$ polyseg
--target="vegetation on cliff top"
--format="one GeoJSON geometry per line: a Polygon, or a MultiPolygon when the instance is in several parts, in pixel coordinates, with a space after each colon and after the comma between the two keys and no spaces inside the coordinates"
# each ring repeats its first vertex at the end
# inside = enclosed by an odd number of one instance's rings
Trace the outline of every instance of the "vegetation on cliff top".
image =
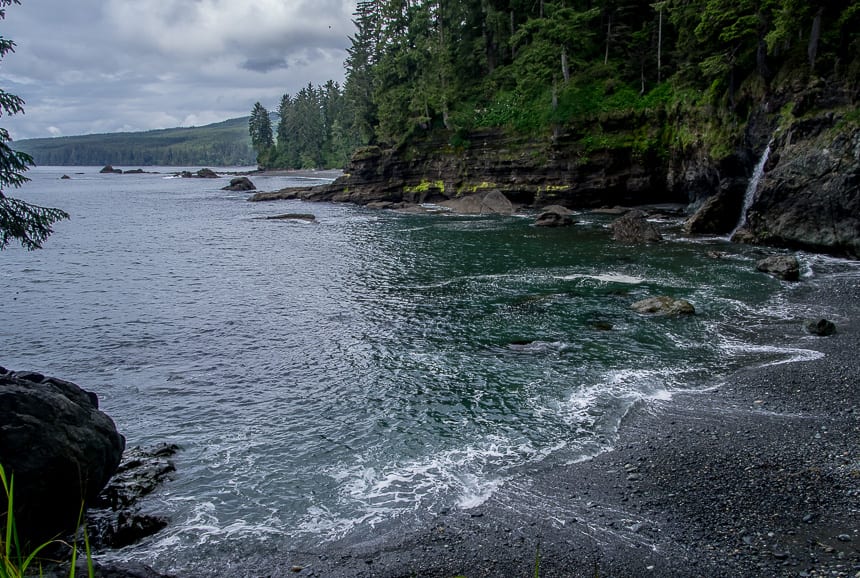
{"type": "Polygon", "coordinates": [[[584,149],[619,146],[650,148],[703,143],[714,151],[728,151],[755,107],[773,92],[786,87],[802,87],[815,77],[836,80],[855,93],[860,83],[860,2],[854,0],[800,2],[796,0],[733,1],[723,0],[472,0],[464,3],[441,0],[359,0],[355,14],[356,29],[346,63],[347,77],[343,89],[332,83],[316,89],[309,86],[295,97],[283,96],[275,145],[260,149],[260,159],[268,166],[311,166],[343,163],[349,151],[364,145],[396,146],[434,130],[447,131],[454,146],[469,146],[468,133],[479,128],[496,128],[539,137],[576,127],[584,149]],[[637,128],[656,121],[668,126],[647,136],[636,135],[637,128]]]}

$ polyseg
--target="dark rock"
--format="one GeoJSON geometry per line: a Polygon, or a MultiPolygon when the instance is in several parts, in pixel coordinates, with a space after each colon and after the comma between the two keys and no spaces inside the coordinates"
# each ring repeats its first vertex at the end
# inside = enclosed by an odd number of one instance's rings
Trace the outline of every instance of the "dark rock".
{"type": "Polygon", "coordinates": [[[0,368],[0,462],[15,481],[15,521],[23,543],[39,544],[75,530],[82,507],[93,503],[118,466],[125,443],[111,419],[99,410],[95,394],[83,390],[73,383],[35,373],[8,372],[0,368]]]}
{"type": "Polygon", "coordinates": [[[822,336],[828,336],[834,334],[836,331],[836,327],[833,322],[825,319],[820,319],[816,320],[806,320],[804,324],[806,331],[813,335],[822,336]]]}
{"type": "Polygon", "coordinates": [[[135,447],[127,451],[115,475],[94,504],[87,517],[87,524],[92,544],[100,548],[119,548],[135,543],[144,538],[157,532],[168,525],[167,518],[140,513],[140,500],[152,492],[167,479],[176,470],[171,458],[178,450],[178,446],[171,444],[161,444],[147,449],[135,447]]]}
{"type": "Polygon", "coordinates": [[[209,168],[203,168],[194,173],[186,170],[177,174],[183,178],[217,178],[220,176],[209,168]]]}
{"type": "Polygon", "coordinates": [[[316,217],[312,214],[286,213],[288,214],[283,214],[265,217],[265,219],[270,220],[299,220],[311,222],[316,220],[316,217]]]}
{"type": "Polygon", "coordinates": [[[635,302],[630,306],[635,312],[646,314],[673,315],[691,315],[695,314],[695,309],[693,305],[687,301],[666,296],[655,296],[635,302]]]}
{"type": "Polygon", "coordinates": [[[231,179],[230,184],[222,188],[222,190],[244,192],[256,190],[256,187],[251,180],[247,177],[238,177],[231,179]]]}
{"type": "Polygon", "coordinates": [[[144,174],[144,170],[140,168],[129,170],[128,170],[123,173],[125,174],[144,174]]]}
{"type": "Polygon", "coordinates": [[[68,180],[72,178],[68,175],[64,174],[63,176],[62,174],[61,180],[68,180]]]}
{"type": "Polygon", "coordinates": [[[513,213],[513,206],[511,202],[504,194],[497,190],[493,190],[485,194],[476,194],[443,201],[438,204],[445,207],[458,214],[469,215],[494,214],[505,215],[509,215],[513,213]]]}
{"type": "Polygon", "coordinates": [[[573,225],[575,221],[572,216],[572,211],[560,205],[553,205],[545,207],[535,220],[535,226],[544,227],[560,227],[573,225]]]}
{"type": "Polygon", "coordinates": [[[613,239],[623,242],[636,243],[645,243],[658,242],[662,240],[662,236],[654,225],[647,221],[645,213],[639,210],[632,210],[613,222],[610,226],[613,233],[613,239]]]}
{"type": "Polygon", "coordinates": [[[116,169],[114,168],[110,165],[105,165],[99,172],[103,174],[122,174],[123,171],[120,169],[116,169]]]}
{"type": "Polygon", "coordinates": [[[772,160],[760,183],[756,196],[747,214],[747,226],[758,243],[793,247],[845,255],[860,259],[860,133],[851,122],[844,122],[842,115],[829,113],[796,121],[777,135],[772,146],[772,160]]]}
{"type": "Polygon", "coordinates": [[[759,260],[756,265],[758,271],[764,272],[781,279],[791,281],[799,280],[799,263],[796,257],[792,256],[775,255],[759,260]]]}
{"type": "Polygon", "coordinates": [[[743,204],[743,200],[740,196],[721,189],[718,193],[708,198],[684,224],[685,233],[694,235],[699,234],[723,234],[731,232],[737,223],[739,214],[743,204]]]}

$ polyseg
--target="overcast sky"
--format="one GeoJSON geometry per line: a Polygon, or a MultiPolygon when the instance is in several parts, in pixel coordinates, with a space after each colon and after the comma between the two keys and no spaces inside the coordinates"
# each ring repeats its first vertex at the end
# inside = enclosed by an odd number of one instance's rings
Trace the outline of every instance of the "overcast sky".
{"type": "Polygon", "coordinates": [[[343,64],[352,29],[353,0],[22,0],[22,5],[8,7],[5,21],[0,21],[0,35],[17,43],[16,52],[7,55],[0,65],[0,88],[25,98],[25,114],[0,118],[0,125],[8,128],[14,139],[153,129],[180,126],[198,126],[249,114],[256,100],[272,111],[284,93],[294,94],[309,82],[317,86],[330,79],[343,83],[343,64]]]}

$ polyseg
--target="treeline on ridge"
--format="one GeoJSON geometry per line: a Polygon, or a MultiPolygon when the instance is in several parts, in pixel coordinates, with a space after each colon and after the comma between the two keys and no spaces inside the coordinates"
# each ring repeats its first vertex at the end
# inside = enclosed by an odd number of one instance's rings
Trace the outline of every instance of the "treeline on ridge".
{"type": "MultiPolygon", "coordinates": [[[[576,123],[594,126],[581,136],[584,147],[612,146],[614,136],[602,132],[593,119],[619,117],[638,111],[687,109],[709,124],[675,136],[680,139],[708,138],[728,141],[753,108],[776,87],[822,78],[838,82],[857,92],[860,81],[860,1],[856,0],[571,0],[473,0],[458,2],[443,0],[360,0],[357,5],[343,88],[331,82],[322,87],[307,86],[294,97],[285,94],[278,108],[278,124],[272,129],[266,109],[257,103],[250,121],[251,140],[261,164],[268,167],[342,166],[351,152],[365,145],[396,146],[431,131],[448,131],[452,146],[468,146],[468,133],[478,128],[499,128],[523,134],[545,135],[576,123]]],[[[636,146],[662,146],[646,140],[636,146]]]]}
{"type": "Polygon", "coordinates": [[[162,129],[144,132],[106,134],[23,140],[15,142],[15,148],[31,155],[38,165],[81,166],[125,165],[138,166],[162,165],[167,166],[247,166],[255,163],[255,153],[251,146],[247,128],[249,120],[245,117],[199,127],[162,129]]]}

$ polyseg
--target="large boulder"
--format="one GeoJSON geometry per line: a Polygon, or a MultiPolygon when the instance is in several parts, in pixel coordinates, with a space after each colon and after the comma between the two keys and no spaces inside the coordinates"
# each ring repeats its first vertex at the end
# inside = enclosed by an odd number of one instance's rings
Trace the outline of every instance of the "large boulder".
{"type": "Polygon", "coordinates": [[[655,226],[647,220],[646,214],[639,209],[630,211],[610,224],[614,239],[618,241],[630,243],[650,243],[662,241],[662,236],[655,226]]]}
{"type": "MultiPolygon", "coordinates": [[[[14,476],[14,515],[20,539],[24,544],[37,545],[75,530],[83,506],[94,501],[117,469],[126,441],[117,431],[114,422],[98,408],[97,396],[69,382],[35,373],[12,372],[0,367],[0,460],[7,474],[14,476]]],[[[0,520],[5,525],[5,515],[0,520]]]]}
{"type": "Polygon", "coordinates": [[[511,215],[514,209],[512,203],[504,194],[497,190],[493,190],[485,194],[477,194],[448,200],[440,202],[439,205],[445,207],[458,214],[469,215],[498,214],[499,215],[511,215]]]}
{"type": "Polygon", "coordinates": [[[797,120],[776,135],[766,170],[747,215],[747,227],[757,243],[809,249],[860,258],[860,132],[853,123],[838,114],[830,112],[816,117],[797,120]]]}
{"type": "Polygon", "coordinates": [[[759,260],[756,265],[756,270],[767,273],[777,278],[789,281],[795,281],[799,279],[799,263],[796,257],[784,255],[775,255],[759,260]]]}

